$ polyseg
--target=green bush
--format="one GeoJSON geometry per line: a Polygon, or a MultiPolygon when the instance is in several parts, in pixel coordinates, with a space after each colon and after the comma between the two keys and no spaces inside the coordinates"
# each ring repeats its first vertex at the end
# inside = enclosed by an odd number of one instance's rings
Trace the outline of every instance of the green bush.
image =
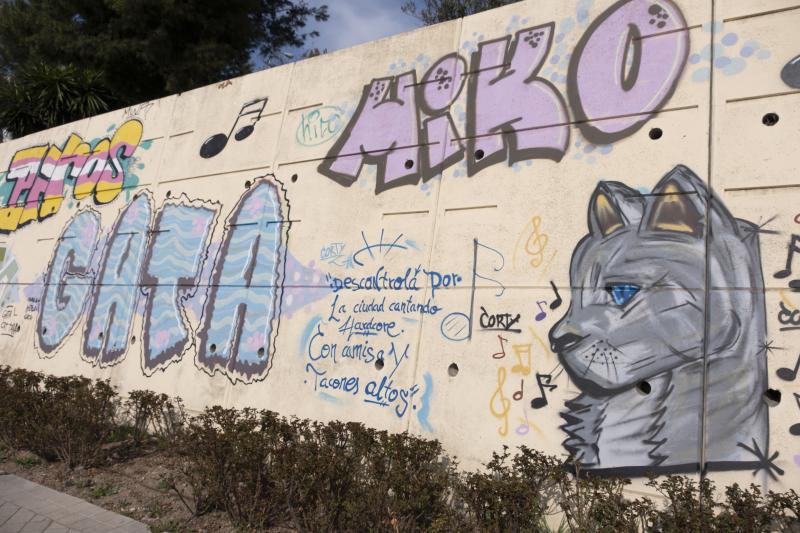
{"type": "Polygon", "coordinates": [[[293,483],[305,495],[301,500],[287,503],[300,511],[291,513],[292,525],[301,529],[317,531],[349,531],[360,529],[375,531],[414,530],[426,529],[442,514],[448,512],[447,500],[454,474],[454,467],[444,459],[440,443],[404,434],[393,434],[368,428],[358,423],[331,422],[327,424],[303,424],[304,434],[298,447],[300,453],[295,456],[295,468],[302,473],[302,484],[293,483]]]}
{"type": "Polygon", "coordinates": [[[0,370],[0,393],[4,399],[0,407],[0,438],[6,446],[15,449],[27,449],[48,460],[61,460],[71,467],[96,465],[101,458],[102,447],[116,428],[119,405],[118,395],[107,381],[93,381],[86,378],[74,376],[67,377],[45,376],[40,373],[3,367],[0,370]]]}
{"type": "MultiPolygon", "coordinates": [[[[43,411],[43,397],[40,388],[44,378],[44,374],[17,369],[12,369],[7,366],[0,366],[0,426],[0,442],[9,449],[27,449],[44,457],[48,456],[46,442],[42,442],[44,437],[42,429],[43,425],[40,419],[43,411]]],[[[51,454],[51,459],[56,457],[51,454]]]]}
{"type": "MultiPolygon", "coordinates": [[[[0,366],[0,449],[27,450],[47,460],[61,460],[70,467],[98,465],[115,439],[135,448],[156,438],[174,456],[176,465],[161,486],[174,490],[195,516],[217,509],[226,513],[236,527],[261,530],[277,527],[314,531],[548,532],[555,519],[559,532],[582,533],[647,532],[800,532],[800,496],[794,491],[764,494],[756,484],[744,489],[735,483],[718,495],[711,480],[677,476],[652,477],[646,484],[662,498],[662,505],[644,497],[632,499],[625,494],[629,480],[586,476],[579,466],[522,446],[513,455],[506,446],[478,471],[462,472],[436,441],[371,429],[357,423],[325,423],[282,417],[267,410],[207,408],[198,416],[187,419],[181,400],[148,391],[134,391],[123,401],[107,381],[94,381],[80,377],[57,377],[0,366]]],[[[105,486],[93,489],[94,497],[103,497],[114,490],[105,486]]]]}
{"type": "Polygon", "coordinates": [[[136,446],[149,437],[155,437],[163,443],[169,443],[177,437],[178,433],[185,423],[187,417],[181,398],[172,398],[165,394],[160,394],[147,390],[135,390],[130,392],[123,403],[124,421],[123,429],[128,430],[136,446]]]}
{"type": "Polygon", "coordinates": [[[171,484],[182,497],[192,501],[190,509],[198,515],[216,509],[224,510],[238,526],[260,527],[277,520],[281,513],[274,489],[276,473],[284,467],[279,456],[285,447],[281,443],[283,437],[292,433],[282,428],[283,423],[273,414],[250,409],[236,410],[215,406],[193,419],[174,441],[174,450],[182,459],[180,468],[171,484]],[[184,496],[181,487],[188,487],[189,494],[184,496]]]}
{"type": "Polygon", "coordinates": [[[548,515],[554,512],[559,482],[566,477],[566,473],[558,459],[522,446],[512,459],[506,446],[500,454],[494,453],[491,461],[485,465],[485,471],[466,473],[461,477],[457,486],[457,496],[464,510],[467,521],[482,531],[540,531],[548,515]]]}
{"type": "Polygon", "coordinates": [[[272,412],[249,409],[237,410],[212,407],[190,421],[176,442],[176,450],[182,459],[182,466],[172,485],[178,492],[184,486],[190,493],[181,495],[195,513],[201,513],[216,509],[223,509],[237,526],[260,528],[282,525],[313,531],[425,529],[447,508],[447,496],[453,476],[453,467],[443,462],[440,444],[404,434],[390,434],[367,428],[360,424],[334,422],[327,424],[280,417],[272,412]]]}

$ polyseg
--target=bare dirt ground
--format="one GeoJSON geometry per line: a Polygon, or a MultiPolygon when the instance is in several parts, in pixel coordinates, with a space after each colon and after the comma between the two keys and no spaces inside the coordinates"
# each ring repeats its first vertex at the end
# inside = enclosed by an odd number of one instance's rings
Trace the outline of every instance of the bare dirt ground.
{"type": "Polygon", "coordinates": [[[230,533],[241,531],[232,526],[226,515],[220,512],[194,517],[175,492],[168,488],[165,479],[169,472],[172,459],[162,451],[155,450],[143,455],[131,458],[100,468],[70,470],[62,463],[50,463],[26,452],[0,453],[0,469],[48,487],[80,498],[106,509],[128,516],[149,526],[153,532],[215,532],[230,533]]]}

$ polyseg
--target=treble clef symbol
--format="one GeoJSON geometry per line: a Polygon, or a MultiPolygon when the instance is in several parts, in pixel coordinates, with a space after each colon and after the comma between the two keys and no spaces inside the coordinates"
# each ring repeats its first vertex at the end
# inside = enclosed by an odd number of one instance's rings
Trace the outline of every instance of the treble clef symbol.
{"type": "Polygon", "coordinates": [[[489,407],[493,416],[503,421],[503,425],[498,429],[498,433],[504,437],[508,434],[508,429],[509,423],[508,418],[508,414],[511,408],[511,401],[503,394],[503,388],[506,377],[506,371],[504,367],[500,367],[498,370],[498,383],[497,388],[490,400],[489,407]],[[500,409],[496,409],[496,400],[499,401],[500,409]]]}
{"type": "Polygon", "coordinates": [[[538,216],[534,216],[531,220],[532,231],[525,244],[525,250],[532,258],[530,262],[534,268],[538,268],[542,263],[544,259],[544,251],[549,239],[547,235],[540,233],[541,218],[538,216]]]}

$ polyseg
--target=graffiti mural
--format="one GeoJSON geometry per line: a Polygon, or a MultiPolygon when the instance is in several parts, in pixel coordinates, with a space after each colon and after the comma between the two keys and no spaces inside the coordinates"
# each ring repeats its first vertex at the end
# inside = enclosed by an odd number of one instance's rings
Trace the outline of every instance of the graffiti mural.
{"type": "Polygon", "coordinates": [[[116,129],[113,136],[88,143],[76,134],[71,134],[60,148],[55,145],[46,144],[20,150],[13,156],[6,173],[4,186],[12,186],[0,211],[0,233],[9,233],[33,221],[41,221],[53,215],[59,210],[66,195],[67,185],[71,185],[73,197],[78,200],[91,196],[97,204],[106,204],[117,198],[126,183],[126,173],[130,159],[141,142],[143,127],[139,120],[129,120],[116,129]]]}
{"type": "MultiPolygon", "coordinates": [[[[510,166],[520,161],[542,158],[560,161],[569,147],[571,121],[564,98],[553,84],[539,75],[553,43],[554,22],[518,30],[514,35],[480,43],[469,64],[460,54],[449,54],[433,64],[418,83],[415,70],[386,78],[378,78],[365,85],[355,113],[317,171],[346,187],[356,182],[364,164],[377,165],[376,194],[398,186],[425,182],[466,156],[469,177],[497,163],[506,162],[510,166]],[[466,84],[467,115],[465,137],[460,136],[449,110],[466,84]]],[[[589,27],[572,54],[568,78],[568,94],[575,121],[587,139],[597,144],[609,144],[633,134],[668,101],[686,64],[690,39],[681,10],[671,0],[621,0],[606,10],[589,27]]]]}
{"type": "Polygon", "coordinates": [[[212,404],[271,409],[292,417],[350,421],[436,439],[469,470],[502,446],[525,446],[574,462],[591,475],[623,474],[641,489],[647,473],[683,472],[781,489],[800,488],[800,440],[800,358],[795,337],[800,331],[800,219],[795,196],[800,187],[791,148],[797,144],[798,51],[790,46],[798,10],[765,11],[751,0],[724,2],[665,0],[552,0],[519,3],[365,46],[273,68],[0,144],[0,362],[48,373],[108,379],[122,390],[149,389],[181,397],[193,412],[212,404]]]}
{"type": "Polygon", "coordinates": [[[181,359],[186,352],[195,351],[197,367],[212,374],[219,371],[233,381],[250,382],[265,378],[274,357],[288,238],[289,207],[279,181],[267,177],[255,180],[229,216],[222,242],[218,248],[210,280],[203,283],[200,276],[203,265],[209,260],[210,238],[220,205],[186,198],[167,200],[153,219],[153,201],[147,190],[137,194],[121,211],[107,238],[101,239],[100,218],[92,208],[81,209],[70,221],[59,240],[46,273],[37,330],[37,345],[44,356],[53,357],[81,317],[86,316],[81,355],[89,363],[103,367],[120,363],[135,340],[132,327],[140,299],[144,301],[142,368],[147,376],[181,359]],[[186,302],[200,293],[204,300],[202,317],[196,317],[199,327],[192,327],[186,302]],[[195,334],[200,343],[196,350],[195,334]],[[97,249],[102,239],[102,250],[97,249]]]}
{"type": "Polygon", "coordinates": [[[344,111],[336,106],[322,106],[322,107],[303,113],[296,134],[296,139],[298,143],[304,146],[316,146],[325,143],[334,139],[342,128],[344,120],[344,111]]]}
{"type": "Polygon", "coordinates": [[[209,289],[209,296],[203,311],[203,321],[198,337],[200,342],[196,360],[201,369],[212,373],[219,371],[233,378],[248,382],[265,377],[273,360],[281,306],[286,248],[290,223],[288,203],[281,185],[278,181],[262,180],[255,182],[243,196],[228,219],[225,234],[217,255],[209,289]]]}
{"type": "Polygon", "coordinates": [[[767,405],[761,400],[767,379],[766,361],[758,349],[766,340],[764,287],[758,238],[744,239],[753,224],[734,217],[691,170],[680,165],[663,177],[650,194],[644,195],[618,182],[600,182],[589,203],[589,234],[578,243],[570,263],[571,303],[566,315],[549,331],[552,349],[582,393],[566,403],[565,448],[587,468],[622,471],[658,469],[694,471],[698,460],[704,381],[704,359],[714,376],[708,397],[706,426],[715,445],[710,451],[709,467],[750,469],[761,465],[753,449],[769,450],[767,405]],[[704,301],[705,286],[709,281],[718,289],[734,289],[715,291],[704,301]],[[714,232],[714,240],[706,241],[708,232],[714,232]],[[736,287],[749,287],[749,291],[736,291],[736,287]],[[709,323],[709,317],[721,317],[709,323]]]}
{"type": "Polygon", "coordinates": [[[200,148],[199,153],[201,157],[207,159],[215,157],[223,151],[232,135],[236,141],[242,141],[250,136],[253,132],[259,120],[261,120],[263,112],[268,102],[268,98],[259,98],[243,104],[228,133],[217,133],[206,139],[200,148]],[[249,122],[237,129],[240,121],[249,122]]]}
{"type": "Polygon", "coordinates": [[[208,246],[220,207],[218,203],[193,201],[182,195],[179,199],[166,202],[156,216],[151,244],[144,258],[141,288],[145,298],[143,349],[142,369],[150,376],[157,369],[163,369],[194,346],[194,332],[189,319],[186,301],[194,297],[199,289],[203,264],[207,261],[208,246]]]}

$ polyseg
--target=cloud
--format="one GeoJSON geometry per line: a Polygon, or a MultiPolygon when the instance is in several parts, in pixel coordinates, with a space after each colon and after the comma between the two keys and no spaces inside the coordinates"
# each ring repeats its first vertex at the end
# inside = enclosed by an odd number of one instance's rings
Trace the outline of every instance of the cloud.
{"type": "Polygon", "coordinates": [[[325,4],[329,6],[330,19],[322,23],[315,23],[313,28],[320,32],[320,36],[308,42],[308,47],[327,48],[329,52],[411,30],[421,25],[419,21],[401,12],[400,8],[401,2],[397,0],[327,0],[312,0],[308,3],[315,6],[325,4]]]}

